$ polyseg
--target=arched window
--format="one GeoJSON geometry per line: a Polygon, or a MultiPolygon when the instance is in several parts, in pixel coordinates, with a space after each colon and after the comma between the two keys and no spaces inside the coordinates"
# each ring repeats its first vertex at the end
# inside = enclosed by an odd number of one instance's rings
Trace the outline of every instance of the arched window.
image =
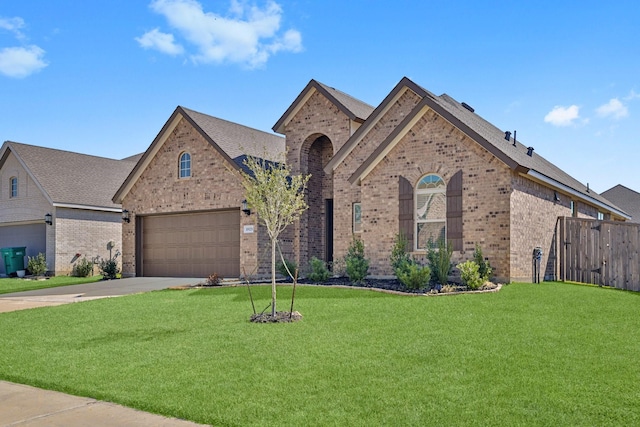
{"type": "Polygon", "coordinates": [[[180,155],[179,164],[179,178],[186,178],[191,176],[191,157],[189,153],[185,152],[180,155]]]}
{"type": "Polygon", "coordinates": [[[430,244],[437,245],[440,240],[446,239],[446,223],[447,219],[446,212],[447,201],[446,198],[446,185],[442,178],[434,174],[429,174],[422,177],[419,181],[415,189],[415,249],[419,250],[428,248],[430,244]]]}
{"type": "Polygon", "coordinates": [[[17,197],[18,195],[18,181],[17,177],[11,177],[10,180],[10,197],[13,198],[17,197]]]}

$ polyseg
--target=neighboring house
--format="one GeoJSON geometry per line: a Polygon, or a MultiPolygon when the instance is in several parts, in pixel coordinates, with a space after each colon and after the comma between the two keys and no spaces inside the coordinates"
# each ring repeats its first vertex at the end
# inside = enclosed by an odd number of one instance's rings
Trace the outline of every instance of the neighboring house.
{"type": "MultiPolygon", "coordinates": [[[[131,170],[140,156],[136,156],[122,160],[115,160],[7,141],[0,150],[0,247],[26,247],[26,256],[34,256],[40,253],[45,253],[49,270],[53,274],[70,274],[76,260],[81,257],[93,258],[97,256],[105,258],[109,257],[108,242],[114,242],[113,254],[121,248],[122,231],[121,206],[111,201],[111,197],[131,170]],[[51,224],[45,224],[45,215],[51,215],[51,224]]],[[[5,264],[0,262],[0,274],[5,274],[5,264]]]]}
{"type": "MultiPolygon", "coordinates": [[[[396,234],[403,233],[407,236],[414,256],[423,257],[430,240],[447,239],[453,245],[455,262],[471,258],[477,243],[493,267],[499,281],[532,280],[532,253],[536,246],[544,250],[543,266],[555,250],[554,233],[558,216],[575,216],[624,220],[630,217],[611,202],[595,193],[526,146],[515,140],[515,135],[497,128],[483,119],[469,106],[446,95],[437,96],[404,77],[375,109],[312,79],[272,129],[286,136],[287,159],[294,172],[311,173],[313,177],[309,185],[309,209],[300,222],[294,239],[298,260],[303,266],[312,255],[330,261],[344,256],[354,236],[363,240],[372,275],[392,275],[389,258],[396,234]]],[[[548,276],[555,273],[551,267],[548,276]]]]}
{"type": "Polygon", "coordinates": [[[631,216],[630,222],[640,223],[640,193],[630,189],[622,185],[619,184],[600,194],[605,198],[621,208],[631,216]]]}
{"type": "Polygon", "coordinates": [[[276,161],[284,152],[284,138],[200,113],[178,106],[131,173],[114,195],[113,200],[129,213],[132,222],[123,224],[123,276],[138,276],[206,277],[215,273],[223,277],[263,274],[268,271],[270,255],[267,236],[262,227],[258,226],[255,214],[248,215],[242,212],[244,196],[241,171],[246,169],[242,161],[249,155],[276,161]]]}
{"type": "Polygon", "coordinates": [[[540,247],[544,250],[543,265],[549,266],[548,277],[553,277],[554,232],[560,215],[626,220],[630,217],[608,200],[596,194],[505,132],[485,121],[469,106],[446,95],[436,96],[404,77],[376,108],[312,79],[273,127],[283,138],[178,107],[112,199],[130,213],[131,223],[123,225],[123,275],[204,277],[214,273],[227,277],[261,274],[269,272],[268,239],[254,214],[246,215],[241,210],[244,193],[241,181],[242,161],[247,154],[274,160],[286,150],[287,161],[294,173],[311,174],[307,194],[309,208],[281,241],[284,255],[304,268],[313,255],[330,262],[342,258],[354,238],[363,239],[372,275],[387,276],[392,274],[389,258],[397,233],[405,233],[415,256],[423,259],[428,244],[443,238],[452,243],[454,263],[471,258],[476,244],[481,247],[499,281],[531,280],[533,248],[540,247]]]}

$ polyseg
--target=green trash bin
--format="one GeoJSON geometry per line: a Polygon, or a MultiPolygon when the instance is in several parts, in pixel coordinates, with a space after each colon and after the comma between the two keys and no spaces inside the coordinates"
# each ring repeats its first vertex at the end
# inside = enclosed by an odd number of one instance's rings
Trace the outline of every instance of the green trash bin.
{"type": "Polygon", "coordinates": [[[0,252],[4,261],[6,274],[8,275],[16,272],[25,269],[24,259],[26,252],[26,247],[9,247],[0,249],[0,252]]]}

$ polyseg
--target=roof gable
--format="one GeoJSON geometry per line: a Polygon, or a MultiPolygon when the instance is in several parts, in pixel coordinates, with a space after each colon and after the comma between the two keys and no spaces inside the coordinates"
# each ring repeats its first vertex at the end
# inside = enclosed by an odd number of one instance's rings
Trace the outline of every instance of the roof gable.
{"type": "MultiPolygon", "coordinates": [[[[610,210],[627,219],[628,215],[603,197],[592,191],[562,170],[515,139],[505,140],[505,133],[448,95],[437,96],[404,77],[399,84],[408,86],[424,99],[420,102],[398,125],[391,133],[358,168],[348,180],[353,184],[363,180],[393,148],[420,118],[430,109],[468,136],[516,172],[577,197],[596,205],[610,210]]],[[[370,117],[340,150],[350,150],[363,138],[357,136],[359,131],[365,132],[383,115],[374,113],[370,117]]],[[[326,169],[333,168],[346,157],[345,153],[341,158],[338,151],[326,169]]],[[[393,100],[388,96],[376,110],[393,100]]]]}
{"type": "Polygon", "coordinates": [[[251,128],[243,125],[221,119],[178,106],[136,165],[113,196],[113,200],[118,203],[122,203],[122,201],[167,140],[180,121],[184,119],[233,167],[239,170],[243,170],[242,161],[247,155],[264,158],[268,160],[278,160],[284,152],[285,141],[283,137],[251,128]]]}
{"type": "Polygon", "coordinates": [[[0,160],[0,169],[9,152],[13,153],[43,195],[53,206],[96,209],[100,210],[119,211],[121,207],[112,201],[111,197],[113,193],[135,165],[134,161],[111,159],[83,154],[7,141],[3,144],[0,160]]]}
{"type": "Polygon", "coordinates": [[[363,123],[374,109],[372,106],[349,95],[334,88],[330,87],[312,79],[294,101],[272,128],[275,132],[283,134],[285,127],[314,93],[319,92],[325,97],[350,119],[359,123],[363,123]]]}

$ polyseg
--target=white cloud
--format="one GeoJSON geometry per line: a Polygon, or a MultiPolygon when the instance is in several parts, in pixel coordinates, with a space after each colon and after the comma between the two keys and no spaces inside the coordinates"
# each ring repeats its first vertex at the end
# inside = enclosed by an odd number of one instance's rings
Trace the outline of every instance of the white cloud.
{"type": "Polygon", "coordinates": [[[640,98],[640,93],[634,92],[636,91],[632,89],[627,97],[623,98],[626,100],[632,100],[640,98]]]}
{"type": "Polygon", "coordinates": [[[11,47],[0,50],[0,73],[10,77],[19,78],[23,78],[40,70],[48,65],[43,59],[45,51],[37,46],[34,45],[26,47],[11,47]]]}
{"type": "Polygon", "coordinates": [[[573,124],[575,120],[579,119],[579,107],[576,105],[572,105],[568,107],[556,106],[545,116],[544,121],[553,125],[558,126],[569,126],[573,124]]]}
{"type": "Polygon", "coordinates": [[[0,18],[0,29],[6,30],[12,32],[16,38],[21,40],[25,38],[24,34],[19,30],[24,28],[25,24],[23,19],[19,17],[7,18],[0,18]]]}
{"type": "Polygon", "coordinates": [[[608,103],[603,105],[596,109],[597,114],[601,117],[612,117],[615,119],[620,119],[628,116],[628,110],[626,106],[622,102],[616,98],[612,98],[608,103]]]}
{"type": "Polygon", "coordinates": [[[144,34],[140,37],[134,38],[144,49],[155,49],[163,53],[176,56],[183,53],[184,51],[183,47],[175,42],[172,34],[163,33],[156,28],[144,34]]]}
{"type": "Polygon", "coordinates": [[[227,62],[243,64],[252,68],[264,65],[271,55],[284,51],[297,52],[302,50],[301,34],[295,30],[290,30],[280,33],[282,9],[276,2],[269,0],[264,7],[250,6],[245,1],[231,0],[227,17],[203,10],[202,6],[197,0],[153,0],[150,5],[153,11],[164,16],[169,24],[182,37],[195,47],[197,52],[190,56],[195,63],[222,63],[227,62]]]}

